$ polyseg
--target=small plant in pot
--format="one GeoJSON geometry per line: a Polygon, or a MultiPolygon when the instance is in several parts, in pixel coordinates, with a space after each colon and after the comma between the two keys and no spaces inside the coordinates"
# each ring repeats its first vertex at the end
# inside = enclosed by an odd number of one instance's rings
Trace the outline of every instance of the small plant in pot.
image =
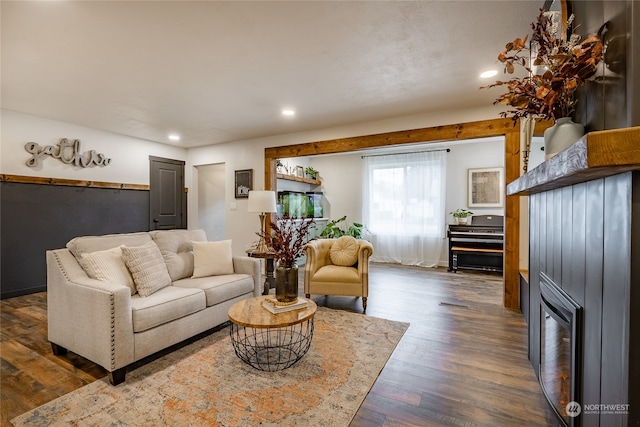
{"type": "Polygon", "coordinates": [[[277,220],[270,222],[270,231],[266,232],[263,230],[256,233],[265,240],[265,243],[274,254],[276,265],[275,271],[276,277],[276,300],[283,305],[291,304],[297,302],[298,292],[298,271],[297,260],[303,255],[305,246],[310,229],[314,223],[313,219],[300,221],[285,216],[277,220]]]}
{"type": "Polygon", "coordinates": [[[277,173],[283,174],[287,174],[288,172],[287,168],[282,162],[280,159],[276,159],[276,167],[277,173]]]}
{"type": "Polygon", "coordinates": [[[313,168],[314,167],[309,166],[305,168],[305,174],[307,178],[316,180],[319,172],[313,168]]]}
{"type": "Polygon", "coordinates": [[[473,215],[473,212],[467,210],[465,209],[459,208],[449,213],[454,217],[454,219],[457,224],[467,224],[469,220],[469,217],[473,215]]]}

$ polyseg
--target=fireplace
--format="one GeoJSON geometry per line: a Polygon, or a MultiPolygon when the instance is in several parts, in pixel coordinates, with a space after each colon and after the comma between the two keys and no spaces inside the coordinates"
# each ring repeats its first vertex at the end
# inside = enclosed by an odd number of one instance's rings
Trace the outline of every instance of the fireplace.
{"type": "Polygon", "coordinates": [[[580,411],[575,411],[578,405],[574,405],[567,412],[567,405],[571,402],[581,402],[581,381],[582,307],[577,303],[545,274],[540,272],[541,313],[540,338],[540,353],[539,380],[543,391],[560,425],[570,427],[579,426],[580,416],[580,411]]]}

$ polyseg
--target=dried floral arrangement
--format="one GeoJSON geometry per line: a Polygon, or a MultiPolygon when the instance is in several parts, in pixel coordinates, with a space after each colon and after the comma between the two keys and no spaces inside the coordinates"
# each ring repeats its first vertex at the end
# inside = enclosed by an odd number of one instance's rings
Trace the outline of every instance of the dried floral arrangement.
{"type": "Polygon", "coordinates": [[[276,261],[288,268],[293,266],[297,260],[302,256],[310,229],[315,222],[313,219],[301,220],[292,219],[287,216],[284,216],[276,221],[270,221],[270,232],[261,231],[256,233],[260,237],[264,238],[266,244],[272,252],[274,252],[276,261]]]}
{"type": "MultiPolygon", "coordinates": [[[[498,81],[494,84],[482,87],[487,88],[505,85],[508,91],[495,100],[494,104],[508,105],[514,108],[501,113],[502,118],[511,116],[514,121],[531,116],[541,119],[552,120],[570,116],[575,110],[574,91],[597,71],[597,66],[602,57],[603,47],[600,37],[592,36],[582,41],[580,36],[572,32],[568,38],[564,36],[556,37],[559,33],[558,24],[551,17],[552,12],[545,12],[542,8],[536,22],[531,24],[533,32],[531,49],[527,45],[528,34],[524,39],[518,38],[506,45],[505,50],[498,55],[498,60],[504,64],[504,73],[514,74],[516,64],[522,66],[528,73],[527,77],[511,79],[507,81],[498,81]],[[533,67],[538,67],[545,71],[541,74],[536,74],[533,67]],[[531,66],[526,64],[533,58],[531,66]]],[[[568,29],[571,25],[575,16],[571,15],[566,23],[568,29]]]]}

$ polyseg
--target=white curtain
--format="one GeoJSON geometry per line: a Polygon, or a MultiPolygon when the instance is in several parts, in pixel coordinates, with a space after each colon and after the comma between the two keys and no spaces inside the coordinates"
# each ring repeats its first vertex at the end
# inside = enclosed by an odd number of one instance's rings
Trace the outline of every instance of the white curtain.
{"type": "Polygon", "coordinates": [[[445,227],[445,193],[446,155],[444,150],[385,155],[367,156],[363,157],[363,220],[371,235],[370,239],[374,247],[372,261],[397,263],[408,265],[431,267],[437,266],[444,239],[445,227]]]}

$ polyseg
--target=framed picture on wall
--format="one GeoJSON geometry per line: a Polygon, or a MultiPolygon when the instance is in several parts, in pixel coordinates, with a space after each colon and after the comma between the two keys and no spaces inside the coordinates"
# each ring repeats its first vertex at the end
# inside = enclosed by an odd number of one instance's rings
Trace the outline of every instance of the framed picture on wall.
{"type": "Polygon", "coordinates": [[[504,169],[500,167],[485,168],[468,169],[468,208],[474,207],[479,208],[503,207],[504,203],[504,194],[505,190],[504,175],[504,169]]]}
{"type": "Polygon", "coordinates": [[[253,169],[247,169],[243,170],[235,170],[235,198],[248,198],[249,194],[249,191],[253,189],[253,169]]]}

